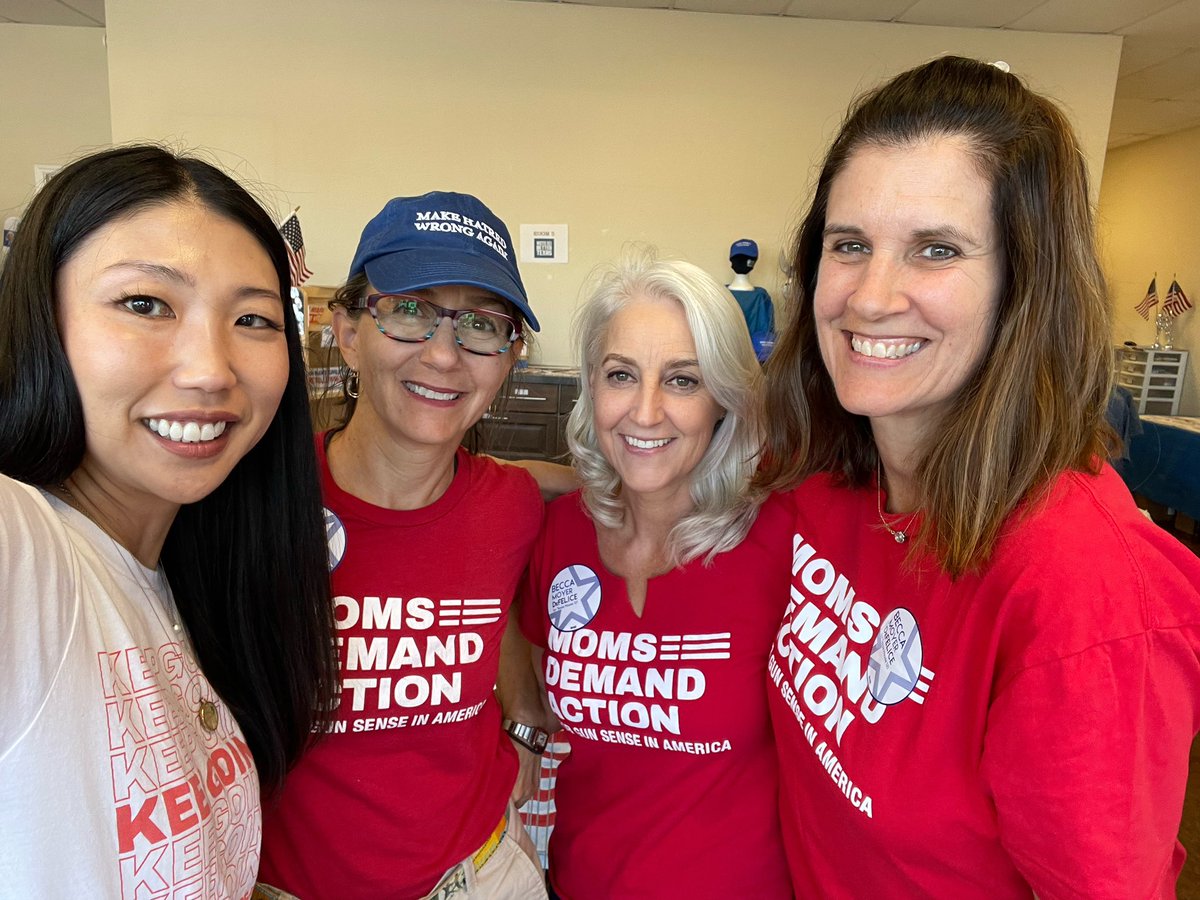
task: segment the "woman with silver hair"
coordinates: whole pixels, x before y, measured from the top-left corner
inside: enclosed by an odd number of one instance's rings
[[[556,719],[571,735],[572,754],[559,767],[556,789],[557,822],[550,844],[551,887],[569,899],[658,895],[791,897],[776,809],[777,778],[763,685],[773,629],[783,598],[790,559],[786,525],[774,503],[749,490],[762,434],[755,400],[761,375],[739,307],[726,290],[698,267],[640,251],[605,271],[576,321],[583,392],[569,422],[569,444],[583,488],[552,503],[530,564],[520,624],[532,643],[546,685],[550,724]]]

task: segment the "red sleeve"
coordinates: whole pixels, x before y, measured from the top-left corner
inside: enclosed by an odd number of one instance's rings
[[[1197,638],[1190,627],[1147,631],[1096,645],[1073,655],[1029,668],[1012,680],[991,704],[980,770],[994,798],[1002,844],[1039,898],[1174,898],[1174,885],[1185,855],[1177,837],[1188,772],[1189,752],[1197,726],[1196,698],[1200,695],[1200,669],[1194,648]]]
[[[536,559],[541,543],[540,538],[534,548],[534,554],[518,589],[515,601],[517,608],[517,620],[522,633],[532,645],[545,649],[547,634],[546,617],[544,613],[544,604],[539,602],[540,591],[537,587],[537,572]]]

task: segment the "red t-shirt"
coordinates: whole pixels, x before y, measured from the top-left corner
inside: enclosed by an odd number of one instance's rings
[[[558,769],[555,793],[557,819],[550,843],[550,876],[557,892],[567,900],[654,898],[791,897],[778,820],[778,778],[763,684],[766,659],[786,596],[790,519],[782,505],[768,501],[743,544],[717,557],[710,568],[697,561],[650,580],[642,618],[633,613],[622,578],[612,575],[600,560],[595,529],[576,492],[549,505],[545,525],[532,557],[526,590],[522,591],[521,626],[531,642],[546,648],[543,665],[550,702],[570,735],[571,753]]]
[[[1172,897],[1184,854],[1176,838],[1200,703],[1200,561],[1141,515],[1115,473],[1107,466],[1099,476],[1060,475],[1046,501],[1009,523],[984,571],[952,581],[933,566],[906,568],[905,551],[880,525],[875,488],[856,491],[833,487],[828,476],[815,476],[789,495],[794,505],[794,552],[789,603],[769,663],[769,690],[781,761],[783,827],[797,895],[822,897],[1087,898]]]
[[[446,493],[427,508],[405,511],[382,509],[344,492],[334,483],[319,440],[342,685],[336,728],[305,755],[290,774],[280,797],[264,801],[262,880],[308,899],[335,898],[419,897],[430,891],[448,868],[479,849],[500,820],[516,774],[516,754],[500,727],[501,715],[494,693],[501,641],[511,600],[541,521],[542,501],[536,484],[524,471],[458,451],[456,475]]]

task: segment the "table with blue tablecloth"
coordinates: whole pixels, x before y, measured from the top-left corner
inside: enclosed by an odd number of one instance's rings
[[[1200,417],[1142,415],[1140,419],[1141,433],[1131,436],[1126,447],[1126,457],[1112,463],[1133,492],[1200,522]]]

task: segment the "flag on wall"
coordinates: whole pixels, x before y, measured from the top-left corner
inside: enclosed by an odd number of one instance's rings
[[[1150,317],[1150,310],[1154,307],[1158,305],[1158,300],[1155,277],[1151,281],[1147,292],[1144,298],[1135,308],[1137,313],[1144,319],[1148,321]]]
[[[312,274],[305,263],[304,241],[296,209],[278,228],[285,240],[288,254],[291,278],[293,287],[300,287]]]
[[[1185,311],[1192,308],[1192,304],[1186,296],[1176,280],[1173,279],[1169,290],[1165,298],[1163,306],[1163,311],[1173,318],[1178,316]]]

